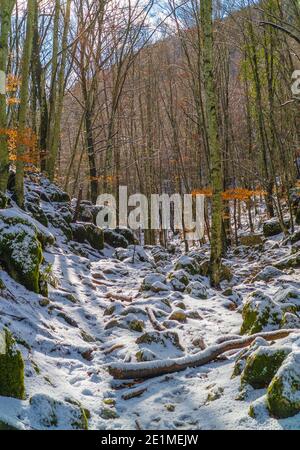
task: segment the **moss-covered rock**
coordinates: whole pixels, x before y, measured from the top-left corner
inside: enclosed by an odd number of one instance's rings
[[[232,376],[232,378],[241,375],[245,367],[248,357],[252,355],[256,349],[257,349],[262,346],[264,347],[268,347],[270,345],[269,342],[264,339],[260,337],[257,337],[253,343],[247,348],[246,348],[240,352],[238,357],[235,362],[234,369]]]
[[[153,286],[157,283],[165,284],[166,280],[166,278],[164,275],[157,273],[149,273],[144,279],[141,286],[141,291],[144,291],[153,290]]]
[[[17,348],[16,343],[8,329],[2,329],[0,332],[0,396],[13,397],[13,398],[24,399],[25,395],[24,376],[24,364],[21,352]]]
[[[168,319],[169,320],[174,320],[180,322],[186,322],[187,318],[186,312],[179,308],[177,308],[173,310]]]
[[[200,262],[198,267],[199,269],[198,271],[199,275],[207,277],[211,276],[210,275],[210,260],[207,258]],[[231,281],[233,275],[230,268],[227,266],[223,264],[221,264],[220,277],[220,281]]]
[[[98,227],[92,223],[74,223],[70,225],[72,230],[73,236],[73,240],[80,243],[87,243],[93,248],[100,251],[104,248],[104,239],[103,230]]]
[[[300,241],[300,231],[298,231],[294,233],[290,236],[289,240],[290,239],[291,244],[294,244]]]
[[[244,235],[240,237],[240,244],[244,246],[251,247],[252,247],[263,244],[263,241],[262,236],[254,234],[250,234],[248,235]]]
[[[267,221],[263,224],[263,233],[265,237],[271,237],[276,235],[282,233],[282,229],[278,220],[276,219],[272,219]],[[289,228],[290,224],[290,222],[289,221],[285,221],[284,223],[287,228]]]
[[[100,414],[101,418],[105,420],[109,420],[118,418],[119,416],[116,411],[115,409],[111,408],[103,408]]]
[[[274,264],[275,267],[281,270],[293,268],[299,268],[300,266],[300,252],[298,252],[290,256],[288,256],[282,259]]]
[[[73,238],[73,234],[71,226],[70,226],[60,214],[57,210],[53,215],[52,211],[51,213],[46,213],[47,218],[49,222],[50,222],[52,226],[60,230],[65,236],[68,240],[72,240]]]
[[[157,359],[157,357],[155,353],[148,349],[140,349],[136,354],[136,360],[139,362],[147,361],[151,361]]]
[[[242,313],[243,321],[241,329],[241,334],[254,334],[259,332],[267,328],[270,330],[278,329],[282,318],[282,312],[278,305],[269,297],[259,290],[252,293],[248,296],[243,308]]]
[[[159,344],[163,346],[163,347],[167,347],[170,343],[171,344],[180,350],[184,350],[180,342],[178,334],[174,331],[165,331],[161,332],[157,331],[152,331],[154,332],[149,332],[145,333],[137,338],[136,341],[137,344],[146,344],[150,345],[155,344]]]
[[[126,238],[115,230],[109,229],[104,229],[104,242],[114,248],[118,248],[119,247],[123,248],[127,248],[129,244]]]
[[[299,315],[288,312],[286,312],[283,317],[281,324],[281,328],[290,329],[300,329],[300,319]]]
[[[45,394],[36,394],[30,398],[31,413],[38,421],[38,428],[42,429],[53,428],[63,429],[86,430],[88,429],[88,422],[86,412],[77,401],[67,399],[63,401],[55,399]]]
[[[24,205],[26,210],[27,211],[39,222],[46,227],[48,226],[48,220],[46,215],[42,208],[40,207],[39,202],[39,196],[37,196],[38,198],[38,203],[31,201],[26,200]]]
[[[268,347],[260,347],[252,353],[246,360],[246,364],[241,376],[241,384],[250,384],[253,388],[258,389],[267,387],[286,357],[291,351],[291,349],[287,347],[276,348]]]
[[[267,403],[270,413],[277,418],[285,418],[293,416],[300,412],[300,351],[295,351],[290,354],[281,367],[271,382],[267,392]]]
[[[183,292],[188,284],[189,284],[189,277],[187,272],[183,270],[180,270],[169,273],[168,278],[171,284],[173,289],[176,291]]]
[[[8,203],[8,197],[4,193],[0,191],[0,209],[3,209],[7,207]]]
[[[193,281],[187,286],[186,291],[188,294],[196,298],[202,299],[206,299],[208,295],[206,287],[200,282],[198,281]]]
[[[129,321],[128,324],[129,329],[136,332],[143,332],[144,328],[144,322],[141,320],[135,319],[133,319]]]
[[[253,281],[269,281],[282,275],[283,275],[283,272],[277,268],[269,265],[269,266],[264,267],[253,279]]]
[[[43,259],[41,243],[38,238],[38,230],[30,221],[21,216],[14,214],[14,211],[4,210],[0,215],[0,260],[5,266],[8,272],[14,279],[22,284],[28,289],[33,291],[39,294],[40,289],[39,285],[40,277],[40,266]]]
[[[175,269],[176,271],[183,270],[190,274],[191,275],[195,275],[199,273],[199,265],[195,258],[194,258],[184,255],[179,258],[175,265]]]

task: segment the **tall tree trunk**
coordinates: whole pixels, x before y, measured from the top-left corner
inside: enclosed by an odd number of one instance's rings
[[[24,199],[24,154],[25,146],[23,142],[26,128],[26,117],[28,109],[28,95],[29,91],[28,87],[29,83],[30,67],[33,40],[34,18],[34,0],[28,0],[27,7],[27,17],[26,34],[22,59],[22,67],[21,74],[22,82],[20,96],[20,104],[18,118],[18,127],[19,143],[17,147],[16,176],[16,182],[15,191],[17,202],[20,207],[23,207]]]
[[[5,85],[3,92],[0,92],[0,192],[6,192],[9,170],[9,159],[7,139],[6,131],[7,125],[6,99],[5,90]],[[15,0],[1,0],[0,17],[1,24],[0,43],[0,71],[2,72],[2,76],[4,79],[7,70],[8,50],[8,38],[10,27],[11,15],[15,4]]]
[[[218,131],[216,104],[216,97],[213,73],[213,37],[212,0],[202,0],[201,5],[201,17],[203,40],[203,65],[204,83],[206,99],[207,122],[211,172],[212,198],[212,215],[211,238],[211,256],[210,263],[211,281],[213,285],[218,285],[220,281],[220,276],[222,249],[222,176],[221,153]]]
[[[52,116],[51,121],[52,119],[53,124],[53,128],[50,127],[50,138],[48,142],[49,148],[49,155],[47,163],[47,170],[50,180],[53,181],[55,174],[55,166],[57,158],[59,144],[60,138],[60,128],[63,105],[63,101],[65,85],[65,74],[67,51],[67,40],[70,22],[70,10],[71,0],[67,0],[65,12],[64,24],[64,28],[62,40],[62,44],[61,59],[59,71],[56,104],[54,121]]]

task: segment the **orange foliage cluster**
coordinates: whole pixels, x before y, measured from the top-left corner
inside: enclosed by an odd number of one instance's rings
[[[98,181],[103,179],[109,183],[111,183],[117,178],[114,176],[105,176],[101,175],[103,176],[93,177],[89,177],[90,181]]]
[[[6,91],[9,92],[16,92],[18,88],[21,84],[21,79],[18,77],[12,74],[10,74],[7,76],[6,83]]]
[[[266,195],[265,191],[261,190],[250,190],[242,188],[237,188],[233,189],[230,189],[223,192],[222,191],[222,196],[223,200],[239,200],[246,201],[250,199],[252,197],[257,196]],[[195,190],[192,191],[192,195],[203,195],[207,197],[211,197],[212,195],[212,189],[210,188],[203,188],[205,189]]]
[[[7,136],[7,140],[9,152],[9,157],[10,161],[22,161],[26,164],[34,165],[38,165],[39,161],[39,155],[37,149],[37,138],[35,134],[31,128],[26,128],[23,133],[19,133],[17,129],[4,129],[0,130],[0,134],[3,134]],[[18,145],[22,145],[24,148],[22,156],[17,157],[16,150]]]

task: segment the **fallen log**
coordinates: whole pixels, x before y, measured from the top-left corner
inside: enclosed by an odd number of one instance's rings
[[[110,374],[117,379],[130,379],[149,378],[158,376],[169,373],[172,373],[184,370],[187,368],[198,367],[206,364],[214,360],[222,354],[231,350],[243,348],[249,346],[257,337],[261,337],[268,341],[270,341],[284,338],[288,336],[292,333],[300,334],[299,329],[283,329],[275,331],[259,333],[219,344],[214,345],[193,355],[189,355],[184,357],[171,359],[136,363],[111,363],[107,366]]]
[[[133,298],[122,294],[112,293],[113,292],[109,292],[104,296],[107,298],[113,300],[117,300],[127,302],[132,302]]]
[[[145,308],[148,315],[150,321],[154,329],[158,331],[164,331],[165,329],[165,327],[161,324],[159,322],[156,318],[154,312],[150,307],[147,307]]]

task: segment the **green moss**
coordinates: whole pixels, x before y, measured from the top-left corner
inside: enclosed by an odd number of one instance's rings
[[[267,392],[267,405],[270,412],[275,418],[285,418],[293,416],[300,412],[300,398],[299,394],[300,390],[300,352],[292,352],[289,356],[284,364],[277,373],[271,382]]]
[[[0,396],[13,397],[13,398],[24,399],[25,397],[24,372],[24,364],[21,352],[17,350],[15,341],[10,332],[5,328],[0,334],[1,345],[0,362]]]
[[[39,282],[40,278],[39,268],[43,258],[41,244],[37,236],[37,230],[32,224],[21,217],[0,217],[0,261],[3,262],[12,278],[24,285],[28,289],[38,293],[40,292]]]
[[[86,430],[88,429],[88,425],[87,412],[78,401],[70,398],[66,398],[65,401],[58,400],[44,394],[36,394],[30,398],[30,405],[38,420],[42,429],[47,428],[53,428],[65,426],[67,429]]]
[[[259,245],[263,243],[263,240],[261,236],[260,235],[250,234],[249,235],[245,235],[240,237],[240,244],[245,246],[252,247]]]
[[[119,416],[115,410],[110,408],[103,408],[100,415],[101,415],[102,418],[106,420],[115,419],[119,417]]]
[[[183,257],[179,259],[175,265],[175,271],[184,270],[187,272],[192,275],[195,275],[199,273],[199,267],[197,261],[190,257]]]
[[[241,329],[241,334],[253,334],[257,333],[261,331],[268,325],[278,325],[278,329],[280,324],[281,318],[281,313],[275,303],[269,298],[257,291],[251,294],[244,306],[242,313],[243,321]]]
[[[140,320],[131,320],[129,324],[129,329],[133,331],[140,332],[142,332],[144,328],[144,322]]]
[[[251,418],[255,419],[256,415],[255,414],[255,410],[253,406],[254,405],[250,405],[249,409],[248,414]]]
[[[187,274],[182,270],[180,270],[176,272],[171,272],[168,277],[168,278],[171,282],[173,279],[179,280],[178,281],[186,286],[189,284],[189,278]]]
[[[269,348],[260,347],[255,351],[247,358],[245,367],[242,373],[241,380],[241,384],[250,384],[253,388],[258,389],[267,387],[286,357],[290,353],[291,349],[283,349]]]
[[[0,209],[4,209],[6,208],[8,203],[8,199],[6,195],[2,192],[0,192]]]

